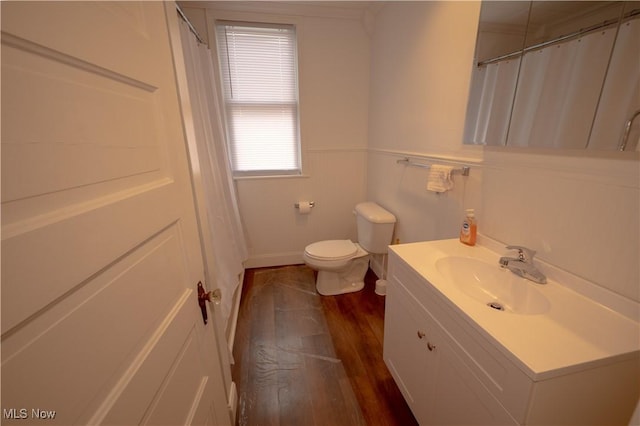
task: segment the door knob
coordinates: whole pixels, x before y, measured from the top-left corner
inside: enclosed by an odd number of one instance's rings
[[[220,304],[222,296],[221,290],[218,288],[212,291],[205,291],[202,282],[198,282],[197,286],[198,296],[198,303],[200,307],[203,319],[205,326],[208,322],[208,319],[205,301],[212,302],[216,304]]]

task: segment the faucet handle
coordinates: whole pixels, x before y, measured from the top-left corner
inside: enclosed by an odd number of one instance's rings
[[[520,260],[524,262],[531,262],[533,259],[537,251],[521,246],[514,245],[510,245],[505,247],[507,248],[505,249],[513,250],[517,250],[519,259]]]

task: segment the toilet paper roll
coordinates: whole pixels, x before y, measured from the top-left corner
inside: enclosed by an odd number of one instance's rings
[[[299,201],[298,204],[298,210],[300,214],[309,214],[311,210],[312,206],[311,206],[310,202],[306,201]]]

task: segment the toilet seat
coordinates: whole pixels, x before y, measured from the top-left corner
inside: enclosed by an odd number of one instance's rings
[[[326,240],[310,244],[306,247],[305,252],[308,257],[318,260],[343,260],[352,258],[358,251],[358,247],[350,240]]]
[[[369,253],[358,244],[348,240],[325,240],[308,245],[303,254],[303,260],[308,266],[317,271],[316,286],[318,293],[325,296],[335,295],[362,290],[364,286],[364,279],[369,263]]]

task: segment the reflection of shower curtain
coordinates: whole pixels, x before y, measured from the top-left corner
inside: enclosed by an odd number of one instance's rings
[[[541,49],[527,52],[523,58],[518,81],[518,85],[507,143],[511,146],[586,148],[610,54],[617,28],[611,29],[596,32],[562,43],[551,45]]]
[[[640,109],[640,19],[636,19],[623,23],[620,29],[611,61],[589,144],[589,148],[600,149],[612,149],[618,146],[626,121],[632,116],[633,112]],[[635,143],[635,150],[640,150],[640,118],[635,118],[628,142],[628,149],[633,149]]]
[[[474,68],[474,72],[472,85],[473,91],[470,95],[470,105],[469,116],[466,122],[465,141],[476,144],[497,145],[504,145],[506,139],[518,68],[520,60],[516,58]]]
[[[519,61],[515,59],[489,64],[474,71],[469,113],[465,130],[465,141],[477,144],[503,145],[506,137],[508,146],[550,147],[576,149],[616,149],[626,122],[640,107],[640,19],[636,18],[622,24],[616,37],[616,27],[590,33],[580,37],[527,52],[522,56],[510,121],[509,116]],[[635,119],[628,144],[640,151],[640,119]],[[615,48],[609,62],[615,37]]]
[[[197,200],[206,204],[207,217],[201,221],[206,219],[211,233],[212,241],[208,242],[213,252],[212,265],[207,265],[208,280],[214,282],[208,286],[211,290],[216,287],[222,291],[221,314],[226,325],[231,309],[233,294],[239,283],[239,277],[244,269],[243,262],[247,257],[246,245],[237,207],[237,202],[224,141],[220,114],[217,105],[217,92],[214,82],[214,69],[210,51],[205,45],[199,45],[184,22],[180,22],[182,43],[186,69],[199,164],[192,166],[194,174],[200,174],[206,200]]]

